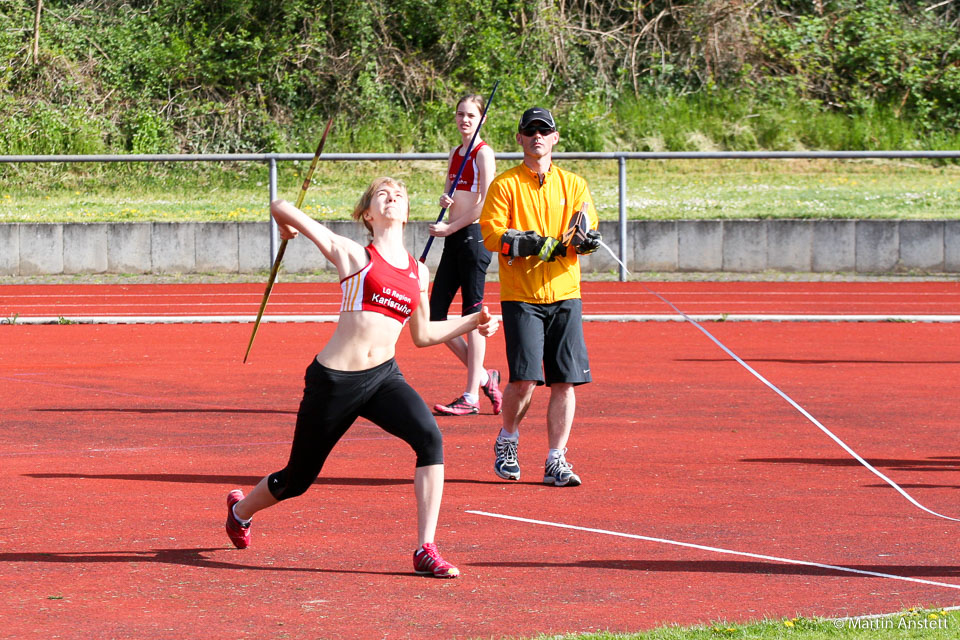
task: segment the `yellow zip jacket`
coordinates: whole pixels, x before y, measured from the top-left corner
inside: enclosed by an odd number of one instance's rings
[[[521,231],[533,230],[541,235],[559,238],[567,228],[572,217],[585,202],[589,204],[587,215],[591,229],[597,229],[598,219],[586,181],[577,175],[551,164],[542,184],[537,173],[522,163],[496,177],[489,188],[479,221],[485,247],[499,256],[500,300],[542,304],[581,297],[579,259],[573,248],[568,246],[566,257],[558,257],[554,262],[543,262],[536,256],[510,258],[501,253],[501,237],[509,228]]]

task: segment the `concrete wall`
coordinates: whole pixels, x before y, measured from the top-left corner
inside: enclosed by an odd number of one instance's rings
[[[698,271],[753,272],[960,273],[960,221],[798,220],[723,221],[698,220],[694,221],[630,221],[627,227],[627,264],[630,271]],[[0,275],[127,273],[251,273],[270,268],[269,223],[154,223],[102,224],[0,224]],[[289,243],[284,258],[284,269],[291,272],[307,272],[330,269],[330,265],[310,242],[297,239]],[[428,238],[426,222],[409,223],[406,236],[409,251],[418,258]],[[583,260],[584,271],[617,270],[617,264],[603,249]],[[368,239],[365,229],[350,220],[328,224],[336,232],[365,243]],[[602,222],[600,229],[605,241],[615,252],[619,252],[619,224],[615,222]],[[428,257],[427,265],[435,268],[442,250],[442,240],[437,240]],[[497,270],[497,260],[492,260],[491,271]]]

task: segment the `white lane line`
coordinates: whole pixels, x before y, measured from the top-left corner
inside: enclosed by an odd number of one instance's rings
[[[960,584],[955,584],[865,570],[801,560],[738,551],[666,539],[559,523],[473,510],[467,510],[466,513],[518,522],[626,538],[699,550],[714,553],[739,556],[785,564],[811,567],[868,576],[916,583],[960,590]]]
[[[583,314],[584,320],[603,322],[685,321],[689,318],[701,322],[937,322],[941,323],[960,322],[960,315],[909,314],[766,314],[762,313],[750,314],[735,314],[715,313],[713,314],[689,314],[685,316],[678,314]]]
[[[188,309],[221,308],[249,308],[257,305],[249,302],[221,302],[217,301],[207,302],[192,301],[188,302],[163,302],[128,304],[109,303],[98,300],[93,302],[61,303],[55,301],[44,303],[16,303],[4,305],[3,309],[8,313],[19,309],[69,309],[78,308],[82,309],[92,307],[122,309],[129,308],[142,309],[179,307]],[[339,301],[305,301],[301,302],[291,301],[271,301],[271,306],[282,307],[328,307],[339,308]]]
[[[255,301],[262,298],[262,291],[238,292],[222,292],[216,291],[193,293],[179,293],[145,292],[130,291],[122,293],[53,293],[31,294],[0,294],[0,300],[9,299],[17,300],[24,299],[34,299],[55,300],[71,298],[91,298],[95,299],[114,298],[126,300],[137,298],[155,299],[160,298],[195,298],[244,297]],[[279,297],[335,297],[339,302],[342,292],[338,289],[327,291],[320,290],[310,291],[276,291],[272,294]]]
[[[688,318],[701,322],[902,322],[925,323],[960,323],[960,315],[850,314],[688,314]],[[93,315],[75,316],[61,315],[57,316],[19,316],[8,318],[0,318],[0,324],[163,324],[232,323],[253,323],[256,315]],[[680,314],[583,314],[583,320],[590,322],[682,322],[687,320]],[[289,315],[264,315],[262,323],[313,323],[338,321],[340,315],[324,314],[316,315],[293,314]],[[491,311],[499,314],[498,308],[492,306]]]
[[[289,445],[292,441],[279,441],[277,442],[255,442],[227,443],[200,445],[163,445],[109,448],[88,448],[69,451],[65,450],[45,450],[0,452],[0,457],[39,456],[58,456],[97,453],[123,453],[165,450],[179,450],[213,448],[245,447],[266,446]]]
[[[809,307],[819,307],[828,304],[837,307],[851,308],[862,307],[877,307],[884,306],[889,308],[920,307],[940,306],[946,308],[954,309],[958,307],[958,302],[946,301],[898,301],[894,300],[886,301],[833,301],[829,302],[814,300],[791,300],[780,303],[794,308]],[[755,307],[759,305],[772,306],[768,300],[690,300],[684,303],[689,306],[704,306],[729,308],[738,307]],[[643,302],[635,300],[594,300],[586,299],[584,305],[620,307],[652,306],[657,305],[656,301]]]
[[[213,411],[233,412],[242,411],[242,409],[225,407],[222,405],[179,399],[172,401],[168,398],[99,388],[94,387],[53,382],[42,380],[25,378],[25,375],[44,375],[40,372],[23,374],[23,373],[0,377],[0,381],[19,383],[89,392],[100,395],[107,395],[153,401],[160,405],[173,402],[179,405],[188,405],[195,408]],[[274,411],[268,408],[262,411]],[[292,409],[290,413],[296,413]]]
[[[665,287],[672,296],[680,297],[701,295],[710,296],[745,296],[754,297],[787,296],[808,298],[817,295],[860,298],[867,297],[945,297],[949,298],[960,297],[960,290],[911,291],[899,290],[850,290],[796,289],[792,290],[778,289],[746,289],[688,290]],[[141,298],[241,297],[256,299],[262,298],[262,291],[254,289],[250,291],[222,291],[169,293],[158,290],[143,291],[133,290],[116,293],[81,292],[77,293],[0,293],[0,300],[9,299],[39,298],[45,299],[88,298],[118,298],[122,299]],[[307,290],[276,290],[273,295],[284,297],[320,296],[340,298],[342,294],[337,284]],[[635,297],[640,292],[633,288],[596,288],[585,285],[587,294]],[[92,285],[97,286],[116,286],[112,285]]]
[[[92,448],[69,450],[49,450],[0,452],[0,457],[47,456],[61,457],[71,455],[86,455],[92,453],[136,453],[166,450],[188,450],[218,448],[235,448],[269,446],[290,446],[293,441],[277,441],[275,442],[240,442],[194,445],[150,445],[131,447],[101,448]],[[360,436],[345,436],[337,442],[356,441],[394,440],[396,436],[388,435],[366,437]],[[353,425],[357,426],[366,426],[375,427],[375,425]]]
[[[86,316],[37,316],[12,318],[8,324],[165,324],[238,323],[253,323],[256,319],[255,315],[232,316],[228,315],[220,316],[202,316],[198,315],[190,316],[126,316],[118,315],[106,316],[90,315]],[[264,316],[261,322],[268,323],[301,322],[338,322],[339,315],[290,315],[288,316]]]

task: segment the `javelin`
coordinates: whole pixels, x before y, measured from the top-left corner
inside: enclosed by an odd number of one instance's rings
[[[463,160],[447,194],[451,198],[452,198],[469,158],[470,154],[483,123],[498,86],[500,80],[497,80],[494,85],[483,111],[480,122],[477,127],[465,152]],[[425,263],[427,255],[434,240],[434,236],[430,236],[426,244],[420,259],[420,263]],[[441,222],[446,212],[446,206],[441,211],[435,223]]]
[[[278,249],[266,287],[243,361],[245,363],[252,347],[256,335],[268,300],[275,281],[288,240],[283,239]],[[297,198],[295,206],[299,209],[302,204],[327,137],[333,121],[333,116],[328,121]]]

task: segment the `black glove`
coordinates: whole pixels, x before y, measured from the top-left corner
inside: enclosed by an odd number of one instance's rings
[[[585,235],[585,238],[581,240],[579,244],[575,247],[578,254],[589,254],[598,250],[602,239],[601,235],[598,230],[588,230]]]
[[[566,256],[566,246],[554,237],[543,237],[534,231],[519,231],[510,229],[501,236],[501,253],[506,256],[515,257],[537,256],[544,261],[553,261],[558,256]]]
[[[511,229],[504,233],[501,239],[501,253],[506,256],[512,257],[537,255],[540,251],[544,243],[544,238],[534,231],[526,231],[522,232]]]
[[[559,256],[566,256],[566,246],[557,239],[549,236],[543,239],[543,243],[537,255],[543,261],[548,262],[552,262]]]

